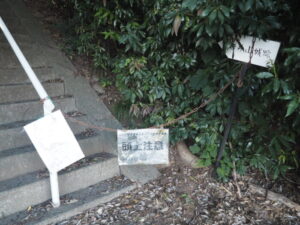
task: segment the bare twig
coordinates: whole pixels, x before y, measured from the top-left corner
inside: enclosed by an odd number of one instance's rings
[[[237,181],[237,176],[235,163],[233,160],[233,177],[235,185],[237,189],[238,198],[241,199],[242,197],[242,196],[239,185]]]
[[[220,187],[224,190],[230,195],[233,196],[232,192],[228,190],[228,189],[221,185]]]

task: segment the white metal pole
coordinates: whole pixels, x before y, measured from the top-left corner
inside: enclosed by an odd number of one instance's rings
[[[21,64],[28,76],[39,96],[43,101],[44,103],[44,113],[47,114],[51,113],[54,109],[55,107],[51,100],[49,99],[48,95],[38,79],[36,75],[29,64],[19,47],[15,41],[7,27],[1,17],[0,18],[0,27],[13,50]]]
[[[54,109],[55,107],[51,100],[50,99],[44,88],[41,84],[25,57],[9,31],[2,18],[0,16],[0,27],[13,50],[21,64],[27,75],[33,85],[39,96],[43,102],[43,105],[44,115],[50,114]],[[50,172],[49,170],[50,178],[51,191],[53,206],[55,207],[59,207],[60,205],[59,189],[58,180],[58,176],[57,172]]]
[[[52,197],[52,203],[53,207],[59,207],[60,205],[59,187],[58,180],[58,176],[57,172],[50,172],[49,170],[50,176],[51,193]]]

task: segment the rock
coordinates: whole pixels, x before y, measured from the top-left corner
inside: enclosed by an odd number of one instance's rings
[[[198,158],[192,154],[189,150],[187,146],[184,142],[179,142],[176,144],[176,148],[179,154],[180,159],[181,159],[184,164],[193,168],[199,168],[201,167],[197,164]]]
[[[100,216],[103,212],[103,208],[102,207],[98,209],[97,212]]]
[[[94,83],[93,82],[92,86],[94,90],[100,94],[104,94],[105,92],[105,91],[98,83],[98,82]]]

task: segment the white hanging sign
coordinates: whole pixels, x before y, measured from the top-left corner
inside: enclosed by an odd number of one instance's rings
[[[254,43],[253,50],[253,55],[251,60],[251,64],[252,64],[264,67],[270,67],[275,62],[280,45],[280,43],[275,41],[267,40],[265,41],[261,39],[256,38]],[[234,42],[233,47],[228,48],[226,51],[226,55],[228,58],[248,63],[249,62],[253,43],[254,37],[248,36],[244,36],[239,40],[239,44],[237,41]],[[219,46],[223,47],[223,43],[219,42]]]
[[[59,110],[45,116],[44,117],[24,126],[24,128],[30,139],[48,170],[52,172],[57,172],[85,157],[73,133],[63,115],[61,111]]]
[[[118,140],[118,157],[119,165],[124,165],[147,164],[169,164],[169,154],[168,150],[169,144],[169,129],[138,129],[136,130],[118,130],[117,134]]]

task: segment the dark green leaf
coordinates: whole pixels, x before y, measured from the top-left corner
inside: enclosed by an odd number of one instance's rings
[[[287,109],[287,111],[285,117],[286,117],[290,116],[294,111],[295,113],[295,111],[299,106],[299,102],[297,98],[293,99],[293,100],[289,102]]]
[[[257,74],[256,73],[256,77],[261,79],[265,79],[270,78],[274,76],[272,73],[268,72],[261,72]]]
[[[209,18],[208,16],[209,20],[209,22],[212,23],[214,22],[217,16],[217,12],[218,11],[214,10],[209,14]]]
[[[195,9],[197,6],[197,4],[198,0],[184,0],[182,4],[182,8],[187,8],[191,10],[191,11]]]
[[[204,70],[198,70],[197,73],[190,78],[190,87],[194,90],[200,90],[204,87],[205,87],[208,81],[208,78]]]
[[[200,152],[200,147],[197,145],[192,145],[194,146],[190,146],[190,149],[193,154],[196,154]]]
[[[294,95],[284,95],[286,96],[281,96],[277,99],[286,100],[290,100],[294,98],[296,96]]]
[[[203,10],[201,16],[204,17],[208,16],[211,11],[211,8],[205,8],[207,9]]]
[[[252,8],[253,4],[253,0],[246,0],[245,6],[245,10],[248,11]]]
[[[223,5],[223,6],[220,7],[220,8],[223,13],[225,17],[229,18],[230,16],[230,12],[229,8]]]

